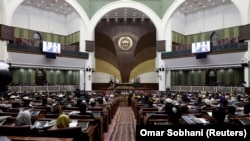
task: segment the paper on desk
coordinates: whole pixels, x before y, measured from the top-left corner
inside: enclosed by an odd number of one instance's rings
[[[78,123],[78,121],[76,120],[72,120],[70,124],[69,123],[69,127],[76,127]]]
[[[80,112],[78,111],[72,111],[68,114],[71,115],[78,114]]]

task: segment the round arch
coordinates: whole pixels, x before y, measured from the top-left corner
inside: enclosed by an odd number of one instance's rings
[[[164,15],[162,19],[162,28],[164,28],[160,30],[161,32],[160,34],[163,39],[166,39],[167,34],[168,35],[166,32],[167,32],[168,25],[167,27],[169,21],[171,17],[175,11],[181,4],[185,2],[185,0],[180,0],[178,1],[174,1],[173,3],[169,8]]]
[[[94,39],[94,34],[95,28],[98,23],[103,16],[110,11],[114,9],[123,8],[125,7],[132,8],[142,11],[148,16],[155,26],[156,28],[156,39],[158,39],[158,35],[159,29],[161,23],[161,19],[159,17],[153,10],[141,3],[133,1],[117,1],[108,4],[103,7],[94,14],[90,21],[90,26],[91,37],[93,41]]]
[[[4,6],[2,5],[4,5],[2,0],[1,2],[0,0],[0,17],[3,17]],[[3,23],[3,18],[0,18],[0,23]]]
[[[249,18],[250,11],[249,6],[250,8],[250,4],[249,0],[248,3],[242,3],[241,1],[235,0],[231,0],[231,1],[236,7],[238,9],[242,20],[241,19],[242,25],[244,25],[250,23],[250,16]],[[243,8],[243,6],[246,6],[246,8]],[[243,10],[247,9],[246,10],[246,11]]]
[[[86,12],[85,11],[77,1],[73,0],[64,0],[69,4],[70,4],[79,15],[80,16],[82,21],[82,25],[81,28],[83,25],[84,29],[82,30],[84,30],[86,34],[90,33],[85,31],[88,31],[89,28],[87,27],[91,24],[89,24],[90,22],[89,18]]]
[[[1,3],[1,7],[2,13],[0,13],[2,17],[2,23],[6,25],[11,25],[11,21],[14,13],[16,9],[23,1],[23,0],[18,1],[14,0],[2,0],[0,3]],[[12,6],[4,6],[6,5],[10,5]],[[5,8],[7,7],[7,9]]]
[[[161,37],[166,38],[167,34],[166,32],[169,30],[167,30],[168,26],[167,25],[172,15],[175,11],[181,4],[185,2],[185,0],[178,0],[180,1],[175,1],[164,15],[162,21],[162,27],[165,29],[159,30],[163,32],[160,33]],[[237,0],[231,0],[231,1],[237,8],[238,9],[241,16],[242,22],[242,24],[246,24],[250,22],[250,16],[249,18],[248,13],[250,13],[250,9],[248,7],[250,7],[250,2],[247,4],[247,8],[245,9],[248,9],[248,11],[244,11],[245,8],[241,8],[243,7],[242,2],[241,2]]]

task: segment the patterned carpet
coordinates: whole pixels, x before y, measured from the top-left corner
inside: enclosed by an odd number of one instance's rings
[[[114,117],[110,126],[109,127],[108,132],[104,134],[104,141],[135,141],[135,131],[136,123],[134,115],[131,107],[120,106],[117,111],[115,116]]]

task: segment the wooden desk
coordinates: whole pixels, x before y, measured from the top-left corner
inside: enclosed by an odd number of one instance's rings
[[[97,124],[96,128],[97,128],[99,129],[95,131],[99,134],[96,134],[101,137],[101,141],[105,140],[104,139],[104,128],[105,124],[109,124],[103,119],[105,119],[103,115],[102,111],[91,111],[95,117],[96,118]],[[72,118],[77,119],[75,118],[83,120],[84,119],[80,117],[83,115],[79,115],[79,117],[77,116],[73,117],[74,114],[78,114],[80,112],[77,110],[72,111],[70,110],[64,110],[63,113],[69,115],[69,117],[72,119],[74,119]],[[109,126],[107,125],[106,125],[107,127]],[[95,119],[91,119],[94,120],[95,120]]]
[[[146,112],[146,113],[143,118],[144,119],[144,123],[142,124],[147,125],[152,125],[155,123],[153,122],[160,121],[168,121],[168,115],[163,112]]]
[[[191,125],[198,125],[196,124],[201,125],[206,125],[210,123],[206,118],[199,118],[192,114],[188,114],[186,115],[182,115],[182,119],[186,124]]]
[[[170,125],[168,121],[155,121],[154,120],[153,125]]]
[[[73,141],[73,138],[63,138],[49,137],[27,137],[13,136],[7,136],[10,140],[15,141],[15,140],[18,141],[32,141],[30,140],[35,141],[42,141],[40,140],[45,141]]]
[[[159,108],[148,108],[140,107],[142,108],[137,111],[138,113],[138,119],[136,120],[140,121],[137,123],[140,125],[146,124],[144,123],[145,119],[146,113],[155,113],[159,112],[158,109]]]
[[[96,122],[95,124],[95,119],[71,119],[73,120],[77,120],[79,122],[88,122],[90,123],[87,129],[87,130],[82,131],[82,135],[84,139],[84,140],[89,141],[98,141],[96,140],[95,139],[95,135],[96,131],[95,133],[97,126]],[[39,118],[41,119],[37,119],[37,121],[49,121],[54,120],[56,119],[50,118]],[[43,130],[42,128],[41,130]]]
[[[235,124],[246,125],[250,125],[250,115],[236,115],[232,117],[228,120],[230,120]]]

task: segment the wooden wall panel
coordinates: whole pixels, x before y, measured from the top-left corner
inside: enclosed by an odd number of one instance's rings
[[[157,41],[156,44],[156,50],[160,52],[163,52],[161,51],[165,52],[166,51],[165,48],[165,40],[161,40],[163,41]]]
[[[95,50],[95,41],[86,41],[86,51],[90,52],[94,52]]]
[[[0,25],[0,39],[5,40],[13,41],[14,39],[14,28],[9,26],[4,25]]]
[[[250,31],[250,24],[242,26],[239,27],[239,41],[241,41],[245,40],[250,39],[250,33],[249,35]]]

